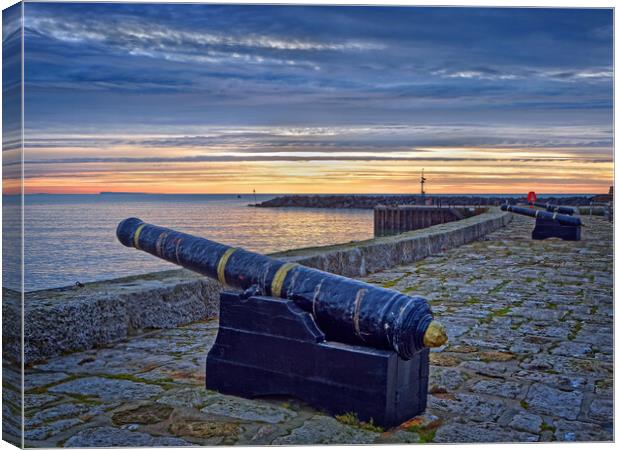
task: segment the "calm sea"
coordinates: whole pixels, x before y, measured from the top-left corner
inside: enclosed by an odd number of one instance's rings
[[[371,238],[373,233],[372,210],[340,210],[293,208],[254,208],[246,206],[254,201],[254,196],[218,195],[152,195],[106,194],[102,195],[28,195],[25,199],[25,287],[27,291],[72,285],[78,280],[82,283],[170,269],[176,266],[141,252],[124,247],[116,241],[115,230],[119,221],[128,217],[139,217],[145,221],[204,237],[227,244],[266,253],[301,247],[327,245]],[[5,287],[19,289],[19,278],[15,275],[16,247],[9,240],[15,238],[19,223],[19,207],[10,198],[4,197],[3,218],[4,226],[3,278]],[[275,196],[256,195],[258,203]]]
[[[177,267],[147,254],[124,247],[116,241],[115,230],[118,222],[127,217],[138,217],[148,222],[201,236],[230,245],[265,253],[310,246],[319,246],[368,239],[373,236],[372,210],[288,208],[251,208],[247,204],[272,199],[275,195],[244,195],[240,198],[235,195],[156,195],[134,194],[72,195],[45,195],[25,196],[25,287],[27,291],[72,285],[78,280],[83,283],[171,269]],[[20,220],[19,197],[3,196],[3,286],[19,290]]]

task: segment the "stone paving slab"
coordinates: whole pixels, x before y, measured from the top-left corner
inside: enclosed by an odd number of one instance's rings
[[[429,406],[425,414],[387,431],[348,417],[328,417],[293,399],[278,398],[249,400],[224,395],[204,389],[204,361],[217,332],[217,321],[202,322],[137,337],[108,347],[61,356],[32,365],[26,373],[26,445],[30,447],[70,446],[181,446],[185,445],[454,442],[612,441],[613,437],[613,273],[612,225],[601,218],[586,218],[582,242],[529,240],[533,220],[517,216],[510,225],[489,235],[484,239],[428,258],[367,277],[367,281],[428,297],[439,319],[446,325],[451,342],[431,353]],[[5,414],[16,416],[5,433],[18,430],[19,388],[5,383]]]

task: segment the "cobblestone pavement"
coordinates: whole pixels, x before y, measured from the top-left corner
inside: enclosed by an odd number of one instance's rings
[[[215,338],[218,323],[211,321],[157,332],[105,348],[65,355],[35,365],[26,373],[26,446],[139,446],[245,444],[373,443],[508,441],[599,441],[612,439],[612,321],[612,226],[600,218],[586,219],[582,242],[532,241],[529,237],[533,221],[517,216],[511,224],[481,240],[407,266],[372,275],[366,281],[427,297],[448,331],[451,343],[431,354],[429,407],[424,415],[386,432],[349,416],[333,419],[291,399],[248,400],[204,390],[204,363],[207,352]],[[17,377],[5,366],[4,412],[18,417]],[[16,433],[16,423],[5,420],[4,433]]]

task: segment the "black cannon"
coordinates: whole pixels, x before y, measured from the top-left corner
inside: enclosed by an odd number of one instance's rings
[[[117,237],[123,245],[139,249],[219,281],[223,284],[245,292],[223,292],[220,297],[220,325],[216,341],[207,358],[207,387],[225,393],[250,397],[265,395],[291,395],[333,413],[355,412],[362,419],[389,426],[401,423],[425,409],[428,380],[428,348],[444,345],[447,338],[442,326],[434,320],[428,302],[421,297],[413,297],[358,281],[251,252],[129,218],[118,224]]]
[[[501,206],[501,210],[532,217],[536,219],[536,223],[532,233],[532,239],[540,240],[552,237],[557,237],[564,240],[575,241],[580,240],[581,234],[581,220],[577,217],[542,210],[525,208],[505,204]]]
[[[554,205],[550,203],[534,202],[529,203],[534,206],[545,208],[547,212],[552,212],[552,213],[556,212],[561,214],[570,215],[572,216],[575,212],[575,208],[557,205]]]

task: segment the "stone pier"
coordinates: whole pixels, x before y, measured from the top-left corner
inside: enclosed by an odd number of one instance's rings
[[[613,266],[612,223],[599,217],[583,218],[586,227],[581,242],[569,242],[557,240],[531,241],[532,220],[517,215],[511,223],[479,240],[363,277],[367,281],[406,293],[423,295],[430,301],[438,319],[445,325],[451,342],[431,353],[429,400],[426,413],[388,431],[357,420],[353,413],[333,418],[290,398],[243,399],[205,390],[205,359],[218,330],[214,319],[128,338],[107,346],[48,358],[28,366],[25,378],[25,444],[29,447],[153,446],[216,445],[411,443],[416,442],[460,442],[613,441]],[[19,434],[20,423],[7,417],[19,417],[19,375],[12,366],[5,366],[4,400],[5,418],[3,430],[5,439]]]

